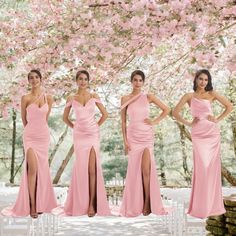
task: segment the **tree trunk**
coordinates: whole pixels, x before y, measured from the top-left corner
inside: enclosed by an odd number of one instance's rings
[[[236,82],[235,78],[231,78],[229,82],[229,96],[230,100],[235,108],[236,106]],[[230,118],[231,116],[231,124],[233,136],[233,143],[235,156],[236,158],[236,112],[234,109],[233,112],[232,111]]]
[[[232,186],[236,186],[235,183],[236,185],[236,178],[230,173],[231,172],[227,170],[227,168],[222,165],[221,172],[224,177]],[[185,129],[183,133],[187,139],[188,138],[191,142],[192,141],[191,138],[190,132],[186,129]],[[176,121],[177,125],[179,125],[178,121],[177,123]]]
[[[232,125],[233,139],[234,150],[235,156],[236,158],[236,120],[233,121],[232,119]]]
[[[187,162],[186,144],[185,141],[186,135],[185,137],[186,131],[186,130],[185,126],[179,123],[176,124],[178,125],[180,132],[180,140],[181,144],[182,156],[183,162],[182,162],[184,173],[184,178],[188,185],[192,184],[191,183],[191,174],[188,167]]]
[[[68,163],[71,158],[74,151],[74,149],[73,145],[72,145],[69,150],[67,154],[65,159],[63,160],[61,165],[56,174],[56,175],[53,180],[53,184],[58,184],[58,183],[60,179],[62,174],[63,174],[64,170],[66,167]]]
[[[24,159],[23,159],[20,164],[16,170],[14,174],[14,179],[15,177],[21,168],[24,162]]]
[[[222,177],[223,176],[232,186],[236,186],[236,178],[233,176],[232,175],[223,165],[221,168]]]
[[[159,139],[159,146],[161,155],[160,156],[160,166],[161,178],[161,182],[163,186],[166,186],[167,184],[166,179],[166,175],[164,170],[165,166],[165,162],[163,156],[163,151],[164,147],[163,140],[163,136],[162,132],[158,133],[157,135]]]
[[[60,137],[57,143],[53,149],[49,157],[49,166],[51,166],[51,164],[59,147],[64,140],[64,138],[65,138],[68,131],[68,126],[66,126],[66,128]]]
[[[10,183],[14,183],[14,176],[15,160],[15,151],[16,135],[16,111],[13,109],[12,119],[13,121],[12,139],[12,147],[11,162],[10,180]]]

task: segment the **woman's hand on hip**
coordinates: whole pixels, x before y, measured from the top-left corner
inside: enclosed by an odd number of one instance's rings
[[[124,146],[125,144],[125,155],[128,155],[128,153],[131,149],[130,144],[127,142],[125,142]]]
[[[148,118],[146,118],[145,120],[144,118],[144,123],[148,125],[151,125],[152,126],[156,124],[154,121]]]
[[[195,116],[193,120],[190,124],[190,127],[192,127],[199,122],[200,119],[196,117]]]
[[[208,115],[207,117],[207,121],[208,120],[212,122],[217,123],[218,122],[217,118],[212,115]]]

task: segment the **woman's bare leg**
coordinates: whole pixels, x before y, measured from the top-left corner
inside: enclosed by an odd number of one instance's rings
[[[145,148],[143,153],[141,166],[142,172],[143,185],[144,193],[144,200],[143,211],[143,215],[148,215],[151,213],[150,200],[150,169],[151,165],[149,149]]]
[[[27,170],[28,184],[30,203],[30,214],[32,218],[36,218],[38,217],[38,213],[36,211],[36,190],[37,172],[37,160],[34,151],[33,152],[32,148],[29,148],[26,155],[27,163]]]
[[[94,147],[92,147],[90,151],[89,162],[88,168],[89,176],[89,198],[90,196],[89,202],[88,215],[89,217],[93,217],[96,213],[96,183],[97,179],[96,166],[96,153],[94,149]]]

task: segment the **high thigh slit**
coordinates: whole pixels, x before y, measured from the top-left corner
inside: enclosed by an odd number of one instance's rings
[[[127,108],[127,112],[129,116],[130,120],[127,129],[127,139],[129,143],[131,149],[128,153],[128,165],[125,183],[125,187],[121,206],[120,211],[120,215],[127,217],[134,217],[139,215],[143,213],[144,199],[144,193],[142,175],[142,169],[141,167],[143,154],[146,149],[148,150],[150,159],[150,181],[149,185],[150,195],[150,203],[151,213],[158,215],[163,214],[167,214],[168,211],[163,207],[160,191],[159,181],[158,183],[155,161],[153,152],[154,144],[154,134],[153,127],[144,123],[144,119],[149,117],[149,103],[146,94],[139,94],[123,105],[121,109]]]
[[[27,176],[28,186],[29,193],[30,209],[32,206],[32,201],[34,201],[35,209],[36,210],[37,208],[36,202],[37,203],[36,197],[37,199],[37,195],[38,189],[37,191],[38,174],[38,162],[36,154],[34,150],[30,147],[26,150],[26,163],[27,167],[26,168],[27,172]],[[34,196],[31,196],[30,185],[30,178],[29,176],[31,176],[32,179],[33,177],[31,175],[35,175],[35,179],[33,188],[32,192],[33,192]],[[37,166],[35,168],[34,166],[33,174],[31,172],[32,167],[29,166],[32,165],[32,158],[34,159],[33,162],[36,162],[33,164]],[[29,152],[32,151],[32,153]],[[28,163],[30,162],[31,164]]]
[[[147,201],[149,202],[148,207],[148,209],[145,209],[146,214],[150,208],[151,210],[150,203],[150,172],[151,162],[149,150],[146,147],[143,152],[141,163],[142,175],[143,192],[144,202],[144,204],[143,211],[145,207],[145,202]],[[144,158],[148,158],[148,170],[146,174],[146,167],[147,166],[143,167]],[[148,179],[148,186],[145,186],[145,182],[147,182],[146,179]],[[145,151],[147,151],[147,153],[148,153],[146,157],[145,156]],[[147,191],[148,193],[148,199],[146,199],[147,197]]]
[[[91,201],[91,190],[90,192],[91,187],[90,184],[91,186],[90,177],[91,179],[90,166],[90,162],[92,157],[90,156],[94,155],[95,157],[95,162],[93,168],[92,166],[92,170],[94,168],[93,172],[94,171],[95,172],[94,176],[95,180],[94,179],[95,183],[95,188],[94,186],[95,191],[94,196],[94,202],[92,203],[95,213],[97,213],[97,173],[96,169],[97,165],[96,160],[96,153],[93,146],[92,147],[90,150],[89,159],[88,169],[89,177],[89,194],[90,198],[89,203],[90,206],[90,202],[93,201],[92,199]],[[93,154],[91,153],[94,152]]]
[[[76,119],[73,130],[73,141],[74,145],[75,159],[73,165],[72,174],[69,188],[67,197],[65,202],[64,207],[59,207],[53,210],[53,214],[61,215],[74,216],[85,215],[88,213],[89,201],[89,176],[88,169],[90,152],[93,147],[95,153],[96,159],[96,214],[102,216],[107,215],[111,215],[107,199],[102,172],[100,160],[100,151],[99,153],[100,146],[99,127],[95,120],[95,112],[96,102],[100,103],[100,99],[91,98],[84,106],[75,100],[68,102],[66,106],[71,106],[74,110],[76,115]]]
[[[30,199],[28,185],[27,160],[27,156],[28,150],[32,149],[36,159],[37,163],[37,176],[36,180],[37,184],[36,188],[36,212],[41,213],[48,213],[57,206],[50,175],[48,160],[48,152],[49,148],[50,136],[49,130],[46,118],[48,110],[48,106],[47,102],[46,95],[42,95],[45,96],[45,103],[42,107],[38,107],[37,104],[33,103],[26,108],[27,112],[27,124],[24,129],[23,136],[23,142],[25,153],[24,168],[17,199],[13,207],[8,207],[2,210],[2,215],[13,216],[28,216],[30,213]]]

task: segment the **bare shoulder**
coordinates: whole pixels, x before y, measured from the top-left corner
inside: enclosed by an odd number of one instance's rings
[[[156,96],[152,93],[148,93],[147,96],[151,98]]]
[[[22,102],[26,102],[27,103],[28,101],[29,103],[32,98],[30,94],[26,94],[22,96],[21,99]]]
[[[220,95],[217,91],[213,90],[211,91],[209,91],[209,95],[214,98],[216,98],[220,96]]]
[[[189,93],[185,93],[182,98],[188,101],[191,99],[192,99],[192,98],[194,94],[195,93],[191,92]]]
[[[69,95],[66,100],[66,102],[70,102],[74,99],[74,95],[72,94],[73,95]]]
[[[131,97],[130,95],[125,95],[121,97],[121,104],[123,104],[128,101]]]
[[[148,92],[147,97],[151,102],[153,99],[157,99],[158,98],[154,95],[156,94],[150,93],[149,94]]]
[[[213,90],[209,92],[210,98],[213,102],[215,100],[222,101],[223,98],[223,100],[227,98],[224,97],[224,95],[222,95],[216,91],[214,90]]]

